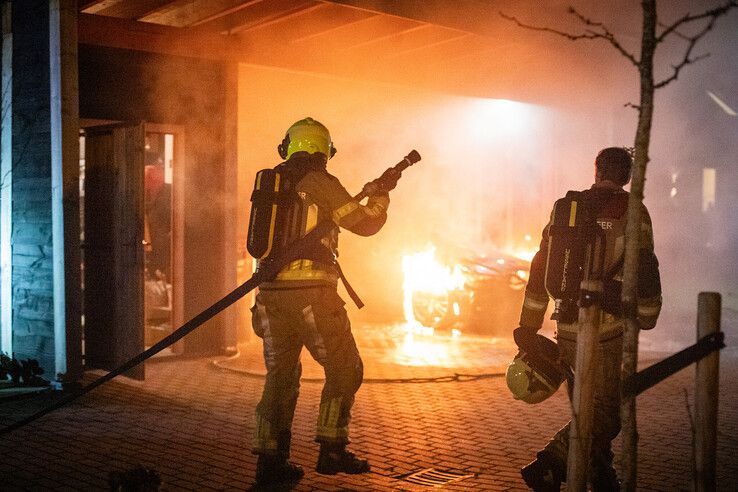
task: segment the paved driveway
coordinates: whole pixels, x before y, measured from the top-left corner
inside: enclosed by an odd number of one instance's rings
[[[515,349],[509,341],[485,339],[442,340],[433,366],[413,365],[413,348],[402,338],[388,339],[368,329],[357,332],[367,367],[368,382],[359,390],[352,425],[352,449],[370,458],[372,473],[360,476],[320,476],[312,470],[317,457],[317,445],[312,441],[321,387],[319,366],[307,363],[293,430],[293,460],[305,466],[306,476],[293,490],[432,490],[397,478],[429,467],[471,476],[444,486],[445,490],[526,490],[518,471],[568,418],[569,409],[564,390],[538,406],[513,401],[500,374]],[[259,345],[246,345],[237,359],[225,360],[197,359],[147,363],[147,381],[138,383],[119,378],[69,406],[0,440],[0,490],[106,490],[109,472],[143,465],[156,470],[161,476],[164,490],[247,490],[253,485],[256,458],[249,452],[253,413],[263,385]],[[639,397],[639,490],[690,490],[691,436],[688,406],[693,406],[694,370],[690,367]],[[738,491],[738,350],[730,347],[722,352],[718,455],[719,490]],[[0,424],[6,424],[48,403],[49,396],[0,402]],[[387,382],[395,378],[442,378],[424,382]],[[457,373],[485,375],[481,377],[443,378]],[[657,354],[643,354],[642,360],[658,358]],[[432,353],[433,342],[420,353]]]

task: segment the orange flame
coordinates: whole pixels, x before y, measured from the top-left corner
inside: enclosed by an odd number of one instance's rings
[[[463,273],[459,267],[450,268],[441,264],[435,257],[435,248],[431,247],[424,251],[403,257],[402,266],[404,276],[403,285],[403,305],[405,320],[403,341],[398,346],[394,358],[397,364],[412,366],[428,366],[445,367],[452,363],[452,347],[449,342],[459,336],[461,332],[455,329],[451,330],[451,337],[434,337],[434,328],[425,326],[416,319],[413,308],[413,296],[417,291],[433,295],[444,296],[451,290],[464,288],[465,279]]]
[[[423,326],[415,317],[412,304],[414,293],[421,292],[436,295],[445,295],[448,291],[456,289],[463,289],[466,280],[459,266],[450,268],[441,264],[435,257],[435,248],[431,247],[425,251],[403,257],[402,265],[404,277],[403,284],[403,308],[408,331],[421,334],[433,334],[433,328]]]

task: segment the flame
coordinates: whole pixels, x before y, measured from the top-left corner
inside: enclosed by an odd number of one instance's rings
[[[445,295],[449,290],[463,289],[465,282],[465,278],[458,264],[452,268],[442,265],[435,257],[435,248],[431,247],[425,251],[403,257],[402,266],[404,276],[403,285],[403,308],[406,322],[408,326],[408,331],[423,334],[433,334],[433,328],[424,327],[415,318],[412,304],[413,294],[417,291],[437,295]]]
[[[510,250],[510,254],[515,257],[526,261],[531,262],[536,253],[537,253],[540,248],[536,247],[534,248],[518,248],[511,251]]]
[[[531,234],[524,234],[524,240],[525,246],[520,246],[516,248],[509,252],[512,256],[526,261],[531,262],[536,253],[539,251],[539,247],[535,246],[532,242],[533,238]]]
[[[451,268],[440,263],[435,256],[435,248],[431,247],[424,251],[409,255],[403,256],[402,267],[404,277],[403,284],[403,306],[405,318],[403,341],[398,345],[394,360],[401,365],[446,367],[453,362],[450,341],[457,339],[462,334],[458,329],[452,329],[449,337],[434,336],[434,328],[422,325],[415,317],[413,309],[413,294],[419,292],[441,296],[445,296],[450,290],[463,289],[466,278],[458,265]],[[459,305],[455,303],[450,308],[458,315]]]

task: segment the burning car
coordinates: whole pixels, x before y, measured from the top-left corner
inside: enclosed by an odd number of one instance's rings
[[[436,250],[432,247],[425,251],[403,257],[404,289],[404,308],[406,320],[421,329],[450,332],[456,334],[463,332],[486,336],[507,336],[517,324],[531,261],[497,251],[483,255],[439,255],[442,259],[436,259]]]

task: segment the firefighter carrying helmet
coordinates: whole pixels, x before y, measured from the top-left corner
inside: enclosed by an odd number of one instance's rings
[[[522,347],[509,366],[506,373],[506,382],[515,399],[521,400],[527,403],[533,404],[542,402],[555,393],[565,378],[565,373],[558,361],[559,357],[559,351],[556,343],[541,335],[536,334],[530,344]]]
[[[324,125],[310,117],[308,117],[294,123],[287,131],[281,144],[278,145],[278,150],[280,157],[286,160],[290,158],[295,152],[306,152],[309,154],[322,153],[328,159],[332,158],[335,154],[336,150],[332,142],[329,131]]]

